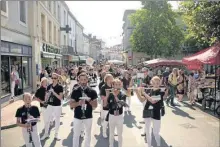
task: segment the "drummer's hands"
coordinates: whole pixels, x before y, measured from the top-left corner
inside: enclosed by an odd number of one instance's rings
[[[85,104],[85,100],[79,100],[79,105],[81,106]]]

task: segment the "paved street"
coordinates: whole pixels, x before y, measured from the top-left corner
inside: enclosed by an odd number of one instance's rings
[[[189,107],[186,103],[179,107],[174,108],[166,107],[166,115],[162,118],[161,135],[162,147],[219,147],[219,120],[199,110],[200,109]],[[125,114],[124,121],[125,119],[124,126],[123,139],[124,137],[123,147],[145,147],[144,137],[141,137],[142,130],[143,124],[139,123],[143,119],[141,118],[142,112],[142,105],[134,95],[132,98],[132,110],[131,114]],[[72,147],[72,138],[73,134],[72,129],[73,112],[70,110],[68,105],[63,106],[63,112],[65,113],[61,119],[60,133],[59,134],[60,140],[56,141],[54,139],[54,128],[51,129],[51,135],[49,139],[42,143],[44,147]],[[9,129],[5,130],[2,130],[2,147],[24,147],[24,142],[22,136],[21,129],[17,127]],[[101,128],[100,126],[99,111],[98,107],[94,112],[93,126],[92,130],[92,134],[91,147],[108,147],[108,139],[104,139],[100,132]],[[43,122],[39,122],[39,131],[42,136]],[[153,138],[153,146],[155,146],[155,142]],[[116,147],[117,147],[117,136],[116,139]],[[12,138],[14,138],[12,142]],[[83,145],[83,139],[82,142]]]

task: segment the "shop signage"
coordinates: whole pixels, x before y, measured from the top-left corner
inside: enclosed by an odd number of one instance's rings
[[[57,48],[44,43],[43,42],[42,49],[44,52],[45,52],[57,54],[60,54],[60,49]]]

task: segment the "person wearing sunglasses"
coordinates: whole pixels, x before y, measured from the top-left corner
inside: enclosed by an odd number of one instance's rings
[[[52,79],[53,83],[48,86],[47,88],[48,104],[46,114],[47,112],[47,118],[45,128],[45,132],[41,140],[44,140],[49,137],[49,130],[50,122],[53,116],[55,116],[55,139],[58,139],[58,132],[60,125],[60,118],[62,105],[61,107],[61,101],[63,98],[63,88],[62,86],[58,84],[58,79],[59,75],[55,73],[52,74]]]

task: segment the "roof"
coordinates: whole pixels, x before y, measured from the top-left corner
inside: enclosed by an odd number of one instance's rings
[[[136,12],[136,10],[125,10],[124,12],[123,21],[125,21],[128,16],[129,15]]]
[[[70,15],[72,19],[73,18],[76,22],[77,21],[76,17],[73,15],[71,11],[68,11],[69,17]]]

